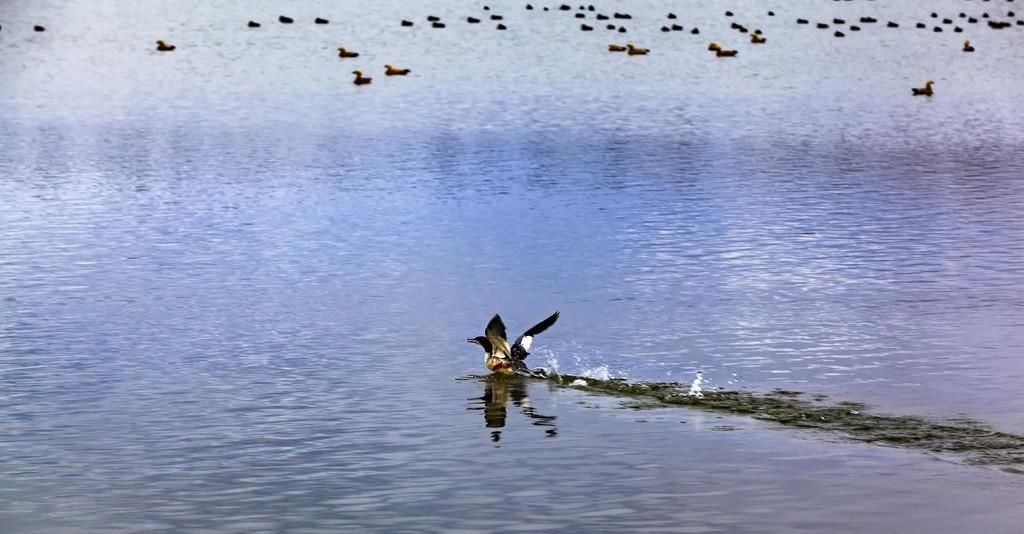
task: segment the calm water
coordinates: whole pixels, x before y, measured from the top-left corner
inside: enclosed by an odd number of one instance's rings
[[[1017,531],[1024,513],[1024,477],[915,452],[853,444],[751,420],[683,410],[624,410],[620,400],[532,383],[489,384],[478,348],[465,344],[499,310],[516,333],[558,308],[562,320],[540,338],[531,362],[577,372],[602,368],[634,380],[688,380],[700,368],[714,386],[762,391],[783,387],[870,403],[880,413],[976,418],[1004,431],[1024,433],[1024,162],[1022,30],[967,25],[964,34],[913,29],[913,22],[985,11],[1004,19],[1006,2],[804,2],[775,7],[776,17],[718,2],[621,4],[605,11],[630,11],[629,33],[581,32],[571,14],[522,10],[522,2],[491,2],[510,29],[466,25],[461,17],[485,14],[477,5],[382,2],[369,9],[332,3],[8,2],[0,5],[0,486],[0,532],[124,531],[581,530],[699,532]],[[867,16],[881,21],[843,39],[794,21]],[[770,40],[757,49],[728,27],[727,8]],[[607,54],[606,45],[626,38],[653,49],[646,58]],[[668,10],[703,34],[658,32]],[[740,50],[738,59],[718,60],[704,50],[712,38]],[[406,79],[385,79],[385,61],[414,70]],[[908,95],[930,77],[938,82],[931,100]],[[369,87],[351,85],[353,67],[375,76]],[[170,55],[151,50],[157,37],[179,45]],[[335,58],[339,43],[362,53],[355,61]],[[427,13],[445,17],[447,30],[424,27]],[[973,56],[959,51],[965,37],[979,49]],[[276,24],[279,13],[295,16],[294,26]]]

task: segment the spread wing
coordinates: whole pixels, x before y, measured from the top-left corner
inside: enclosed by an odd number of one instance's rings
[[[554,324],[558,320],[560,313],[557,311],[550,316],[527,330],[515,340],[511,352],[513,358],[521,360],[525,359],[532,344],[533,338],[546,330]]]
[[[495,314],[486,326],[485,335],[492,347],[492,355],[501,358],[505,358],[509,356],[511,352],[507,339],[505,326],[499,314]]]

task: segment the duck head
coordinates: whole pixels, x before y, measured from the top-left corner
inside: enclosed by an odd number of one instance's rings
[[[492,350],[492,346],[488,339],[484,336],[479,336],[472,338],[468,338],[466,341],[469,343],[477,344],[483,348],[487,354],[491,354]]]
[[[356,75],[358,77],[362,77],[363,74],[362,71],[357,69],[357,70],[352,71],[352,74]]]

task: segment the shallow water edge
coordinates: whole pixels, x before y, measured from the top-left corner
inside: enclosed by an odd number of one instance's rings
[[[600,380],[584,376],[552,373],[548,376],[468,376],[459,379],[497,381],[537,380],[585,391],[631,398],[642,402],[629,406],[636,409],[675,406],[725,413],[750,416],[756,419],[775,422],[785,426],[822,431],[837,434],[849,440],[951,455],[967,464],[976,465],[1001,466],[1003,471],[1016,474],[1024,474],[1024,436],[995,430],[985,423],[967,418],[939,420],[915,416],[899,416],[871,413],[864,402],[835,401],[826,395],[783,389],[776,389],[766,393],[742,390],[710,390],[698,395],[690,394],[686,385],[676,382],[633,382],[623,379]]]

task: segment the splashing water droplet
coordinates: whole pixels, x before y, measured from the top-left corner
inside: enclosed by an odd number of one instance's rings
[[[697,371],[696,375],[691,383],[688,395],[696,397],[703,397],[702,386],[704,379],[701,371]]]

